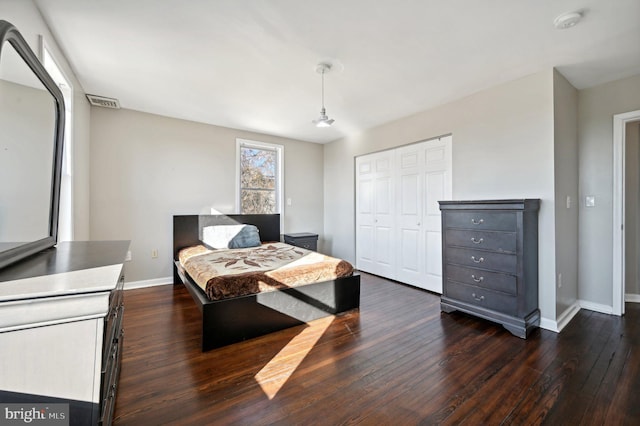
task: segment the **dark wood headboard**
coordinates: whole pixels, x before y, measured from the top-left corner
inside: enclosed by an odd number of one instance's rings
[[[204,226],[223,225],[250,224],[254,225],[258,228],[261,241],[265,242],[270,241],[280,241],[280,214],[274,214],[240,215],[231,214],[229,215],[183,215],[173,216],[173,258],[177,261],[178,254],[181,249],[201,243],[202,230]]]

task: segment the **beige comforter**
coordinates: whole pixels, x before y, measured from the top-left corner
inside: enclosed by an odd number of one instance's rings
[[[353,267],[349,262],[283,243],[266,243],[259,247],[221,250],[211,250],[202,245],[186,248],[180,251],[179,256],[180,264],[192,278],[206,293],[211,300],[217,300],[269,291],[349,276],[353,274]]]

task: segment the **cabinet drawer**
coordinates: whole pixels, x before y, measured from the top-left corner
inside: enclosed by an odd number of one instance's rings
[[[479,230],[487,230],[510,231],[515,232],[517,228],[517,220],[516,213],[512,212],[498,212],[477,211],[473,212],[447,212],[445,226],[448,228],[457,228]]]
[[[124,305],[117,305],[111,308],[105,320],[105,330],[103,338],[103,358],[102,365],[105,365],[106,360],[109,355],[111,345],[117,342],[118,336],[120,332],[124,310]]]
[[[459,248],[447,248],[444,255],[446,262],[469,267],[503,272],[515,274],[517,269],[517,259],[516,255]]]
[[[317,239],[296,239],[294,240],[289,241],[286,243],[299,247],[314,251],[317,250]]]
[[[446,281],[444,290],[447,297],[476,306],[500,312],[512,316],[517,314],[517,297],[495,292],[480,287],[467,285],[450,281]]]
[[[445,279],[488,289],[513,295],[517,295],[517,280],[515,275],[511,275],[486,271],[484,270],[469,268],[453,265],[447,265],[446,270],[446,275]]]
[[[290,234],[284,234],[284,242],[288,244],[303,248],[314,251],[317,251],[317,247],[318,235],[311,233],[294,233]]]
[[[512,232],[480,231],[450,229],[445,230],[446,241],[448,246],[458,246],[475,248],[480,249],[493,250],[508,253],[516,253],[516,234]]]
[[[117,343],[114,345],[113,356],[110,360],[110,365],[106,373],[102,376],[103,384],[101,392],[101,419],[98,425],[111,425],[115,408],[116,396],[118,385],[123,345],[123,334],[121,333]]]
[[[119,361],[121,356],[123,345],[124,330],[121,329],[117,336],[114,340],[112,344],[108,345],[108,356],[103,365],[101,373],[101,395],[104,395],[108,388],[112,383],[111,379],[114,375],[114,371],[118,370],[120,364]]]

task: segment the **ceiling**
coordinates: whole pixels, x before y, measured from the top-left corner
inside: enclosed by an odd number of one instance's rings
[[[329,0],[319,1],[300,0],[34,0],[74,70],[85,92],[119,99],[123,108],[313,142],[324,143],[455,100],[483,89],[556,67],[578,90],[640,73],[640,0]],[[336,120],[331,128],[317,128],[310,122],[319,116],[321,105],[321,76],[314,71],[320,61],[331,61],[335,68],[325,76],[325,104],[329,117]],[[554,29],[553,20],[560,13],[579,10],[584,16],[577,26],[567,30]]]

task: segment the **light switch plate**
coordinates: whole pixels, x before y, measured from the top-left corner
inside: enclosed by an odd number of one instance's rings
[[[595,197],[593,196],[586,196],[585,199],[585,206],[588,207],[594,207],[595,205]]]

